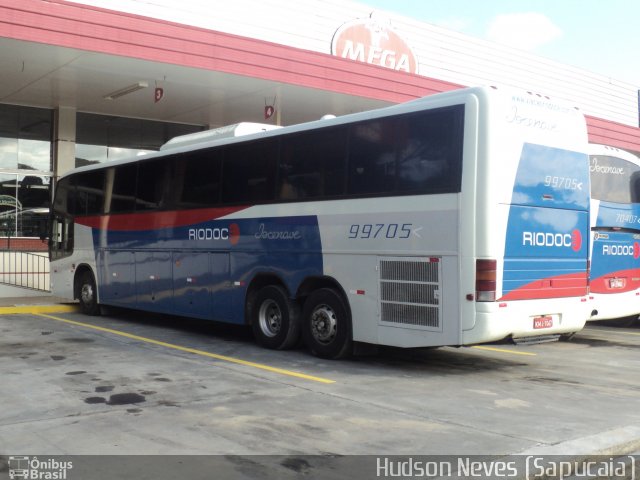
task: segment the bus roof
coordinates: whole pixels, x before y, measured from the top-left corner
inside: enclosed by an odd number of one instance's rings
[[[280,128],[280,126],[266,124],[246,122],[239,123],[199,132],[178,136],[171,139],[160,147],[160,151],[193,145],[220,139],[229,138],[258,133]]]
[[[406,113],[419,110],[424,103],[433,107],[450,105],[454,102],[461,102],[471,95],[485,98],[497,94],[501,95],[510,94],[529,95],[534,96],[534,94],[510,87],[484,86],[476,87],[468,87],[421,97],[411,101],[371,110],[353,113],[333,118],[326,118],[331,116],[326,116],[321,119],[282,127],[272,125],[248,122],[244,122],[214,129],[175,137],[164,144],[159,152],[153,152],[140,156],[76,168],[61,176],[65,177],[78,172],[104,168],[127,163],[132,163],[166,155],[170,153],[180,153],[201,148],[205,148],[244,140],[237,137],[248,137],[247,141],[259,136],[272,136],[309,130],[317,128],[341,125],[363,120],[373,119],[395,114]],[[552,99],[546,99],[550,104],[563,103]]]

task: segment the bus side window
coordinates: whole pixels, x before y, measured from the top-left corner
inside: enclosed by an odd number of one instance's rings
[[[182,155],[176,160],[172,174],[172,191],[178,207],[183,208],[211,206],[217,205],[220,200],[222,159],[222,150],[210,149],[209,150],[197,151]]]
[[[73,206],[69,205],[69,212],[78,215],[94,215],[102,213],[104,201],[104,170],[96,170],[79,174],[76,179],[76,189],[74,195],[75,201]]]
[[[115,167],[115,176],[113,184],[113,188],[110,208],[108,213],[122,213],[134,211],[137,179],[137,166],[134,162],[133,164],[126,164]]]
[[[346,141],[346,127],[324,129],[313,132],[305,132],[285,137],[282,142],[279,170],[279,185],[278,190],[280,199],[289,200],[337,196],[344,193]]]
[[[460,188],[461,179],[460,166],[462,161],[461,150],[458,146],[462,144],[460,121],[456,110],[450,109],[441,109],[428,112],[423,112],[404,118],[398,122],[398,181],[397,186],[399,191],[413,191],[424,193],[457,192]]]
[[[395,121],[390,118],[357,123],[351,127],[349,139],[349,151],[348,194],[367,194],[391,192],[395,190],[396,164]]]
[[[71,181],[71,177],[67,177],[59,180],[56,190],[56,194],[54,199],[53,208],[55,211],[75,214],[74,206],[76,201],[75,188]]]
[[[136,194],[136,203],[135,207],[136,211],[149,211],[158,210],[163,206],[168,184],[170,180],[168,174],[169,169],[168,167],[173,158],[162,158],[149,161],[144,161],[139,164],[138,170]]]
[[[275,199],[275,176],[278,151],[278,139],[266,139],[245,144],[231,145],[224,149],[224,162],[223,169],[224,177],[222,199],[223,203],[252,202],[267,202]]]

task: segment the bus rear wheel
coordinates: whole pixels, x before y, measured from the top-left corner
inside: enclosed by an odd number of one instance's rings
[[[97,294],[96,285],[92,272],[86,271],[81,274],[79,288],[79,300],[82,312],[87,315],[95,316],[100,314],[100,309],[97,300]]]
[[[299,306],[290,300],[285,289],[279,286],[270,285],[259,289],[252,302],[251,315],[251,322],[254,336],[259,344],[267,348],[280,350],[291,348],[298,342],[300,334]]]
[[[316,356],[328,359],[340,359],[350,355],[352,344],[351,319],[350,314],[342,298],[335,290],[328,288],[322,288],[312,293],[307,299],[304,305],[302,327],[302,335],[307,348]]]

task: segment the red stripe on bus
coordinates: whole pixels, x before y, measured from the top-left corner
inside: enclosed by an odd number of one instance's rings
[[[75,223],[100,230],[123,231],[140,231],[179,227],[201,223],[206,221],[215,220],[248,208],[247,206],[230,207],[190,210],[168,211],[141,213],[86,216],[75,217]]]
[[[613,293],[620,293],[632,291],[640,288],[640,269],[629,269],[608,273],[600,277],[591,280],[591,286],[590,291],[593,293],[602,293],[606,294]],[[610,282],[613,280],[624,281],[624,287],[617,287],[614,285],[618,282]]]

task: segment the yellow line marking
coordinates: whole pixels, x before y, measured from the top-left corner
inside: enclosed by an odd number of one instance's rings
[[[517,355],[533,356],[537,356],[537,354],[535,353],[512,350],[499,348],[484,346],[473,346],[470,348],[473,348],[483,350],[503,353],[507,353]]]
[[[53,316],[42,313],[34,314],[43,317],[73,325],[84,327],[152,344],[161,346],[172,349],[194,354],[232,363],[259,369],[283,375],[317,382],[327,384],[334,384],[334,380],[309,375],[253,362],[222,355],[164,342],[108,328],[93,325]]]
[[[22,306],[0,307],[0,315],[5,314],[30,314],[53,313],[67,313],[79,311],[79,305],[24,305]]]

